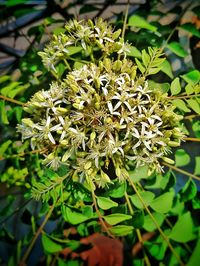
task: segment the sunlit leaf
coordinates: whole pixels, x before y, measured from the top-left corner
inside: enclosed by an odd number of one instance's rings
[[[188,83],[196,84],[197,83],[200,81],[200,72],[197,70],[193,70],[183,75],[181,75],[181,79],[182,78]]]
[[[149,216],[151,215],[146,215],[144,219],[144,223],[143,228],[149,232],[151,232],[157,229],[157,225],[155,225],[155,224],[151,217]],[[157,222],[158,225],[161,226],[165,218],[166,217],[162,214],[157,212],[152,212],[153,217],[154,217]]]
[[[184,149],[178,149],[175,153],[175,159],[176,165],[177,167],[181,167],[186,165],[190,163],[190,158],[189,154],[186,153]]]
[[[172,95],[176,95],[180,93],[181,91],[180,80],[178,77],[174,79],[171,84],[171,89],[170,87]]]
[[[172,101],[173,105],[174,105],[181,110],[183,110],[185,112],[190,112],[190,110],[187,106],[185,102],[181,99],[175,99]]]
[[[169,238],[177,242],[181,243],[185,243],[194,239],[195,239],[196,235],[193,232],[194,225],[192,219],[190,212],[188,212],[181,215],[176,223],[172,229],[171,234],[170,232]]]
[[[156,27],[152,25],[143,18],[137,15],[133,15],[129,18],[128,23],[129,24],[127,25],[136,27],[140,28],[144,28],[154,32],[158,30],[157,29]]]
[[[152,202],[155,196],[154,193],[153,193],[149,191],[142,191],[141,190],[140,195],[147,206]],[[144,207],[137,195],[131,195],[130,198],[132,202],[136,207],[140,209],[144,208]]]
[[[193,99],[188,99],[187,102],[190,108],[196,112],[198,114],[200,114],[200,105],[197,100]]]
[[[44,248],[45,252],[50,253],[55,253],[62,250],[63,249],[62,245],[58,244],[49,238],[46,234],[42,234],[42,244]]]
[[[150,207],[155,211],[159,213],[165,213],[169,211],[171,209],[173,201],[174,195],[174,191],[170,191],[172,192],[167,192],[157,197],[150,203]]]
[[[113,214],[109,214],[111,215],[104,216],[105,221],[111,225],[115,225],[123,221],[131,219],[133,217],[130,215],[128,215],[120,213],[115,213]]]
[[[118,203],[115,202],[108,198],[104,197],[97,197],[97,202],[99,207],[104,210],[110,209],[110,208],[118,206]]]
[[[176,42],[172,42],[167,45],[167,46],[172,52],[181,57],[184,57],[188,55],[188,54],[181,45],[180,43]]]
[[[187,264],[187,266],[194,266],[199,264],[199,259],[200,243],[200,238],[198,238],[198,240],[196,244],[195,248],[194,248],[190,258]]]
[[[134,228],[132,226],[124,225],[119,225],[115,226],[112,226],[114,227],[110,228],[111,233],[112,233],[117,236],[124,236],[129,234],[132,233],[132,232]]]
[[[172,80],[174,76],[173,75],[171,64],[167,61],[169,60],[164,60],[162,64],[161,65],[161,69],[160,70],[170,77]]]

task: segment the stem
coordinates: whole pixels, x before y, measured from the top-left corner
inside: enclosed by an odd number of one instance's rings
[[[186,137],[184,138],[183,139],[183,140],[195,142],[200,142],[200,139],[198,138]]]
[[[129,4],[130,4],[129,0],[127,2],[127,4],[125,14],[123,25],[122,34],[122,38],[124,39],[126,28],[127,21],[129,8]]]
[[[162,162],[162,164],[170,168],[171,169],[172,169],[183,174],[184,175],[191,177],[194,179],[198,180],[199,181],[200,181],[200,177],[197,176],[181,169],[175,166],[169,164],[165,162]]]
[[[1,95],[0,94],[0,99],[2,99],[6,101],[8,101],[14,103],[18,105],[26,106],[27,104],[17,100],[15,100],[11,98]]]
[[[130,177],[128,178],[130,183],[133,188],[139,199],[143,205],[145,209],[156,226],[159,232],[163,238],[166,242],[169,248],[180,264],[180,265],[184,266],[186,264],[184,264],[179,256],[174,249],[169,240],[167,236],[166,236],[161,228],[152,214],[144,201]]]
[[[92,195],[94,206],[99,218],[99,220],[102,225],[104,229],[110,237],[114,238],[114,237],[110,232],[106,225],[100,212],[98,208],[96,200],[96,196],[93,190],[92,191]]]
[[[71,68],[69,64],[66,59],[63,59],[64,62],[68,69],[71,70]]]
[[[133,209],[127,193],[126,191],[125,194],[125,198],[131,215],[135,214],[134,213],[134,210]],[[142,248],[144,245],[140,230],[138,229],[136,229],[136,231],[140,245],[141,245]],[[146,254],[145,250],[143,248],[144,259],[146,263],[147,266],[151,266],[151,264],[147,255]]]
[[[182,119],[186,119],[190,120],[194,118],[199,117],[200,115],[190,115],[186,116]]]
[[[8,156],[4,157],[0,157],[0,161],[6,159],[18,157],[22,157],[22,156],[30,154],[41,153],[41,154],[48,150],[47,148],[43,148],[45,149],[40,149],[34,150],[30,152],[26,152],[25,154],[25,152],[21,153]]]
[[[166,97],[169,99],[185,99],[189,98],[198,97],[200,96],[200,94],[195,94],[197,95],[188,95],[176,96],[172,96]]]
[[[34,245],[36,241],[43,229],[50,217],[54,209],[55,205],[52,205],[43,222],[37,231],[35,235],[32,239],[30,244],[22,258],[22,259],[19,264],[20,266],[24,266],[26,265],[25,263]]]

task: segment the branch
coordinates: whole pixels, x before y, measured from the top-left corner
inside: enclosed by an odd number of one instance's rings
[[[169,164],[165,162],[162,162],[162,164],[168,167],[169,167],[169,168],[181,173],[186,176],[192,177],[192,178],[197,180],[200,181],[200,177],[197,176],[188,172],[177,167]]]
[[[0,99],[2,99],[6,101],[8,101],[14,103],[18,105],[26,106],[26,103],[20,102],[22,101],[15,100],[11,98],[1,95],[0,94]]]
[[[31,242],[22,258],[19,264],[19,266],[25,266],[26,264],[26,260],[27,260],[32,249],[36,241],[43,229],[50,217],[54,209],[55,205],[52,205],[49,210],[49,211],[46,216],[43,222],[39,228],[38,229],[35,235],[32,239]]]
[[[168,238],[164,233],[160,226],[159,225],[157,221],[152,214],[144,201],[137,189],[131,178],[130,177],[128,178],[130,183],[138,197],[145,209],[149,215],[153,222],[156,226],[159,232],[163,238],[166,242],[169,248],[173,254],[174,255],[181,266],[185,266],[185,265],[182,261],[178,254],[177,254],[175,250],[171,244]]]

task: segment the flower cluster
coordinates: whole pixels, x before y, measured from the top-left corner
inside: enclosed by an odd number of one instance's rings
[[[80,47],[82,50],[82,57],[86,59],[95,53],[95,60],[103,56],[107,56],[116,53],[120,55],[125,55],[129,50],[129,45],[125,43],[120,36],[121,30],[114,31],[110,25],[105,21],[100,18],[93,23],[91,20],[85,21],[84,20],[80,21],[72,20],[67,23],[65,27],[65,32],[58,35],[54,35],[52,40],[46,47],[43,52],[39,52],[39,54],[42,58],[44,65],[50,70],[56,71],[55,66],[59,60],[70,60],[71,48],[76,47]]]
[[[126,174],[125,167],[128,160],[135,161],[136,166],[147,164],[152,169],[161,170],[160,159],[164,158],[170,151],[170,146],[179,146],[182,135],[178,124],[181,117],[174,112],[174,107],[169,101],[166,94],[157,89],[149,89],[148,82],[141,79],[135,79],[131,76],[135,71],[135,67],[132,62],[125,59],[122,61],[113,61],[109,59],[105,59],[99,66],[91,63],[69,73],[64,81],[60,83],[56,82],[52,83],[48,91],[41,90],[34,95],[25,109],[31,114],[31,118],[26,118],[22,120],[22,125],[17,126],[24,139],[31,138],[31,142],[32,148],[38,148],[49,147],[50,154],[47,155],[44,163],[56,169],[63,163],[69,164],[80,178],[89,178],[102,186],[106,183],[110,182],[110,178],[103,170],[110,161],[114,164],[116,171],[116,176],[122,180]]]
[[[148,165],[150,171],[162,171],[161,160],[168,160],[168,155],[172,147],[179,146],[183,137],[179,123],[182,117],[173,112],[175,108],[171,103],[167,95],[157,88],[150,88],[147,80],[143,77],[137,77],[137,68],[131,60],[127,59],[124,50],[122,59],[109,56],[114,52],[121,53],[126,44],[121,41],[121,47],[114,40],[119,38],[119,33],[113,33],[112,28],[100,19],[94,25],[91,21],[83,22],[72,21],[66,25],[67,35],[60,34],[50,45],[52,49],[52,43],[54,48],[51,59],[48,59],[48,46],[42,56],[44,61],[54,65],[60,52],[67,53],[68,46],[79,43],[83,49],[94,48],[96,44],[106,54],[96,63],[87,63],[80,68],[69,72],[63,80],[54,81],[50,86],[50,90],[39,90],[26,105],[25,109],[31,117],[22,119],[22,124],[18,126],[18,131],[22,133],[23,140],[30,139],[32,148],[46,149],[44,164],[56,169],[63,165],[67,165],[71,171],[74,179],[103,187],[112,182],[112,178],[127,179],[127,164],[131,161],[135,166]],[[108,172],[110,165],[114,166],[115,172],[113,177]]]

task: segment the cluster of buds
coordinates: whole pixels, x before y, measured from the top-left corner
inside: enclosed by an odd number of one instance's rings
[[[122,181],[128,176],[127,167],[128,162],[132,161],[136,167],[144,165],[148,165],[150,171],[156,171],[160,172],[162,168],[161,164],[162,160],[167,160],[172,147],[179,146],[183,137],[179,123],[182,117],[174,112],[175,107],[171,103],[168,95],[157,88],[150,88],[147,80],[137,76],[135,64],[124,56],[122,60],[105,57],[96,64],[89,63],[68,73],[64,80],[55,81],[50,85],[50,89],[38,91],[27,104],[25,108],[31,117],[22,119],[22,124],[17,126],[22,135],[23,139],[30,139],[32,148],[47,148],[48,152],[45,156],[44,164],[56,169],[65,164],[73,171],[73,178],[81,182],[85,181],[103,187],[113,181],[107,170],[112,163],[115,170],[115,177]],[[83,49],[87,46],[90,39],[94,38],[94,34],[99,33],[98,38],[101,45],[109,45],[112,31],[110,27],[100,39],[99,27],[93,25],[93,30],[78,22],[74,22],[66,26],[69,33],[70,43],[75,40],[79,28],[86,27],[84,38],[81,34],[78,40],[82,43]]]

